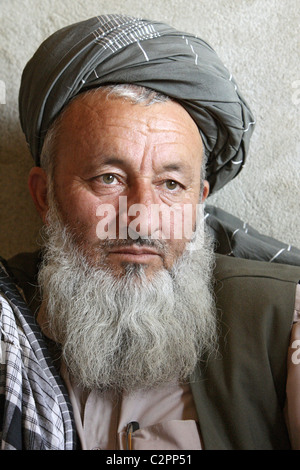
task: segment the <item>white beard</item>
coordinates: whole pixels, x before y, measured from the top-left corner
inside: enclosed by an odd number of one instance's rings
[[[39,280],[46,308],[49,331],[55,341],[61,345],[63,359],[76,382],[87,389],[110,389],[129,392],[138,389],[147,389],[176,380],[187,381],[194,370],[197,362],[216,350],[216,312],[212,291],[212,269],[214,257],[210,241],[204,242],[204,234],[197,235],[201,238],[200,249],[193,251],[187,250],[170,271],[162,269],[149,279],[140,265],[128,270],[123,276],[116,277],[110,269],[92,266],[72,239],[66,228],[62,226],[56,210],[50,210],[47,240],[43,262],[39,274]]]

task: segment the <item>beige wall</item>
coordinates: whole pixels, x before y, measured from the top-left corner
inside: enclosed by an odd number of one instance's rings
[[[257,124],[247,164],[242,173],[231,183],[210,199],[210,203],[217,205],[247,222],[264,233],[300,247],[300,148],[299,139],[300,105],[299,38],[299,0],[180,0],[136,0],[122,1],[84,0],[80,1],[68,0],[0,0],[1,57],[0,72],[0,255],[6,257],[21,251],[35,249],[40,222],[36,214],[27,189],[27,174],[33,164],[19,126],[17,100],[21,71],[42,40],[57,29],[73,22],[104,13],[124,13],[165,21],[182,30],[193,32],[208,41],[217,51],[238,82],[240,88],[255,113]]]

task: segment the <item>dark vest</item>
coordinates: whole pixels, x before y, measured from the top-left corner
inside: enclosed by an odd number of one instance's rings
[[[300,268],[295,266],[272,264],[260,261],[253,261],[217,255],[215,271],[215,292],[219,322],[219,348],[217,356],[198,366],[191,386],[198,414],[204,449],[240,449],[290,449],[290,444],[283,414],[287,369],[287,353],[295,303],[295,290],[300,277]],[[36,311],[40,302],[35,286],[39,254],[24,254],[17,256],[8,263],[8,267],[23,291],[32,311]]]
[[[283,412],[287,370],[287,353],[295,303],[295,290],[300,277],[300,268],[283,265],[227,257],[218,255],[215,273],[216,284],[215,289],[220,327],[220,344],[217,358],[212,358],[205,364],[200,364],[196,372],[195,381],[191,384],[199,418],[200,429],[205,449],[247,449],[289,449],[290,445]]]

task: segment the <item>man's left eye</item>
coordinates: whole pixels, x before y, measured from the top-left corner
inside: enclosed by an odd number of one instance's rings
[[[102,180],[105,184],[113,184],[111,183],[115,182],[115,176],[112,174],[105,174],[101,176]]]
[[[173,180],[169,180],[165,182],[165,184],[168,190],[173,190],[177,189],[179,185],[180,184]]]

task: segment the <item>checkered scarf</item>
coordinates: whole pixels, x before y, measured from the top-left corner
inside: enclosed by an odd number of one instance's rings
[[[54,367],[47,351],[46,345],[34,318],[15,285],[8,275],[2,263],[0,261],[0,319],[1,339],[0,362],[0,448],[6,450],[70,450],[75,449],[75,434],[70,403],[63,385]]]

